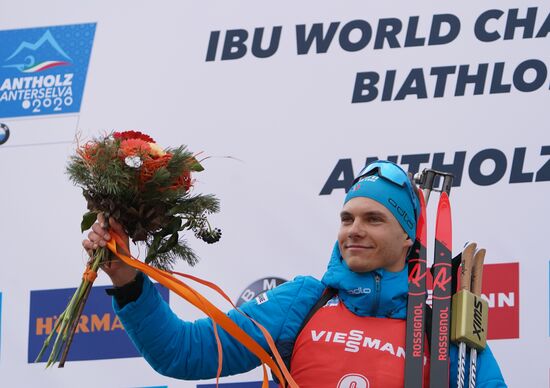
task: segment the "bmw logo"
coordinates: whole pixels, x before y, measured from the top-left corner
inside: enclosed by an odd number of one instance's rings
[[[2,123],[0,123],[0,145],[6,143],[9,138],[10,132],[8,126]]]

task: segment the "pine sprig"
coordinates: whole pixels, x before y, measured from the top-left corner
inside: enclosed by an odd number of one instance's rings
[[[193,196],[184,197],[178,200],[173,207],[169,210],[168,214],[173,215],[181,214],[186,215],[199,214],[203,212],[212,213],[217,213],[219,210],[219,201],[212,195],[197,195]]]

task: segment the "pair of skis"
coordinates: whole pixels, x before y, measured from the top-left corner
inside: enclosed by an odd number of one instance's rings
[[[476,250],[476,243],[469,243],[463,251],[462,258],[460,280],[460,290],[453,297],[453,308],[451,341],[458,343],[459,348],[458,365],[457,388],[465,388],[465,366],[467,345],[470,349],[470,358],[468,388],[474,388],[476,383],[477,361],[477,351],[485,349],[486,343],[488,306],[487,302],[481,299],[482,277],[485,249]]]
[[[444,179],[437,209],[435,237],[433,272],[433,282],[430,353],[430,370],[429,383],[431,388],[445,388],[449,386],[449,354],[451,311],[452,283],[452,236],[451,213],[449,196],[453,175],[432,170],[425,170],[420,180],[420,187],[423,191],[423,195],[419,195],[421,208],[417,229],[417,236],[409,257],[409,289],[407,315],[405,372],[405,388],[422,388],[424,383],[424,341],[426,322],[426,286],[427,264],[427,236],[426,203],[433,188],[435,177],[440,176]]]

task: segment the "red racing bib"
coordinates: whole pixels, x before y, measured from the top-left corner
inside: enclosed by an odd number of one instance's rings
[[[350,312],[337,298],[333,298],[322,308],[317,311],[303,329],[296,340],[291,362],[292,376],[301,388],[402,388],[404,384],[405,344],[406,321],[400,319],[361,317]],[[429,372],[429,358],[425,350],[424,386],[428,388]]]

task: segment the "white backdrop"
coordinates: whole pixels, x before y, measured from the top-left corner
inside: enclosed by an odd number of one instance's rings
[[[544,387],[549,385],[549,260],[546,250],[549,183],[544,174],[550,140],[547,121],[550,79],[544,72],[550,64],[545,22],[550,10],[547,1],[530,1],[535,38],[524,38],[524,27],[517,28],[512,39],[503,39],[509,10],[517,8],[518,18],[525,18],[529,8],[518,1],[492,1],[468,5],[451,2],[395,2],[373,5],[362,2],[282,1],[271,3],[247,1],[86,2],[77,4],[66,0],[17,2],[0,0],[0,32],[6,30],[97,22],[80,113],[18,117],[2,114],[4,102],[0,101],[0,121],[10,126],[10,139],[0,147],[0,273],[1,311],[0,386],[18,387],[131,387],[144,386],[195,387],[197,383],[177,381],[158,375],[140,358],[69,362],[65,369],[44,370],[44,364],[27,363],[30,291],[76,287],[85,259],[80,244],[79,222],[86,206],[79,190],[71,185],[63,172],[78,130],[85,139],[105,131],[132,129],[146,131],[165,147],[183,144],[212,157],[204,162],[205,171],[196,175],[196,190],[220,197],[222,209],[214,222],[224,230],[221,242],[210,246],[189,238],[202,261],[194,268],[176,267],[218,283],[235,300],[252,281],[273,276],[290,279],[301,273],[322,277],[336,234],[344,189],[335,189],[328,195],[319,195],[339,160],[350,159],[356,174],[369,157],[385,158],[394,154],[406,169],[407,155],[428,154],[420,168],[431,167],[435,153],[444,153],[444,164],[452,164],[455,152],[466,152],[461,184],[452,191],[454,253],[469,239],[488,249],[487,264],[519,262],[519,291],[514,304],[520,306],[519,337],[489,341],[510,387]],[[418,16],[418,37],[428,37],[433,15],[452,14],[460,21],[460,31],[452,43],[403,48],[410,17]],[[341,22],[327,53],[297,54],[297,25],[322,24],[325,33],[332,22]],[[338,42],[343,25],[356,20],[367,21],[372,28],[371,40],[363,49],[349,53]],[[352,102],[357,73],[378,72],[380,94],[373,102]],[[459,65],[469,65],[469,74],[477,73],[479,64],[489,64],[483,92],[474,96],[474,85],[467,85],[463,96],[455,95]],[[379,20],[393,17],[404,25],[397,38],[400,47],[373,49]],[[248,30],[247,53],[240,59],[220,60],[227,30]],[[269,58],[257,58],[251,52],[253,29],[264,27],[263,49],[267,47],[274,26],[282,26],[279,49]],[[485,30],[499,32],[502,38],[484,43],[473,34],[476,21],[487,9],[503,10],[501,18],[488,21]],[[515,148],[526,148],[522,171],[535,173],[530,182],[510,183]],[[434,98],[437,78],[429,73],[442,66],[457,67],[448,77],[443,97]],[[490,93],[495,63],[504,63],[502,84],[512,83],[509,93]],[[181,317],[192,320],[202,315],[172,294],[170,303]],[[380,101],[387,70],[396,70],[392,101]],[[475,155],[490,148],[489,155],[504,155],[507,163],[486,161],[476,170]],[[205,61],[212,31],[221,31],[215,61]],[[475,176],[490,175],[501,167],[506,170],[501,180],[482,186]],[[228,382],[260,380],[260,370],[222,380]],[[526,61],[536,68],[516,76],[516,85],[512,82],[515,69]],[[529,92],[517,88],[537,82],[536,75],[546,78],[541,87]],[[393,101],[402,85],[408,82],[410,94],[404,100]],[[428,97],[421,98],[419,71],[424,75]],[[349,36],[353,44],[362,38],[357,28]],[[102,274],[96,284],[107,285],[109,280]],[[406,80],[412,69],[418,78]]]

